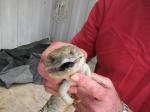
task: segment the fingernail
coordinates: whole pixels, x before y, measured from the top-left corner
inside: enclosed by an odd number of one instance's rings
[[[74,81],[79,81],[79,76],[75,75],[73,75],[72,77],[71,75],[71,79]]]

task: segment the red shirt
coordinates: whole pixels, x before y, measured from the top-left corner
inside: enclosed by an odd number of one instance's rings
[[[92,10],[87,21],[81,31],[72,39],[72,43],[87,51],[88,55],[88,60],[97,55],[97,60],[98,60],[95,71],[97,73],[106,76],[110,78],[114,84],[121,98],[128,104],[130,108],[136,112],[150,112],[150,0],[99,0],[95,5]]]

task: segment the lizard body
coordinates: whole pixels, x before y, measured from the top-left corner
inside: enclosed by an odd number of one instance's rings
[[[73,45],[70,45],[66,46],[56,49],[49,54],[48,55],[48,56],[45,63],[45,67],[47,71],[48,72],[50,77],[57,79],[64,79],[63,83],[60,85],[59,90],[60,96],[67,105],[69,105],[73,104],[74,100],[68,93],[70,86],[74,84],[70,79],[70,76],[75,73],[78,72],[82,72],[86,75],[90,77],[91,73],[89,66],[86,64],[86,60],[85,59],[84,54],[81,50],[81,49]]]

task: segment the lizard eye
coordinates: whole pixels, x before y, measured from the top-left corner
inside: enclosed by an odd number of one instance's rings
[[[51,59],[52,64],[55,60],[55,58],[51,58]]]
[[[48,56],[47,60],[48,60],[49,63],[54,63],[55,59],[53,56]]]

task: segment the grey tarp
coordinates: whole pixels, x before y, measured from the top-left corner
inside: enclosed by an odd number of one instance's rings
[[[4,49],[0,50],[0,85],[9,88],[12,84],[29,83],[31,82],[40,84],[42,83],[42,79],[38,73],[37,70],[37,66],[39,62],[40,58],[40,54],[50,45],[46,44],[43,44],[43,41],[39,41],[28,45],[23,46],[13,49]]]

